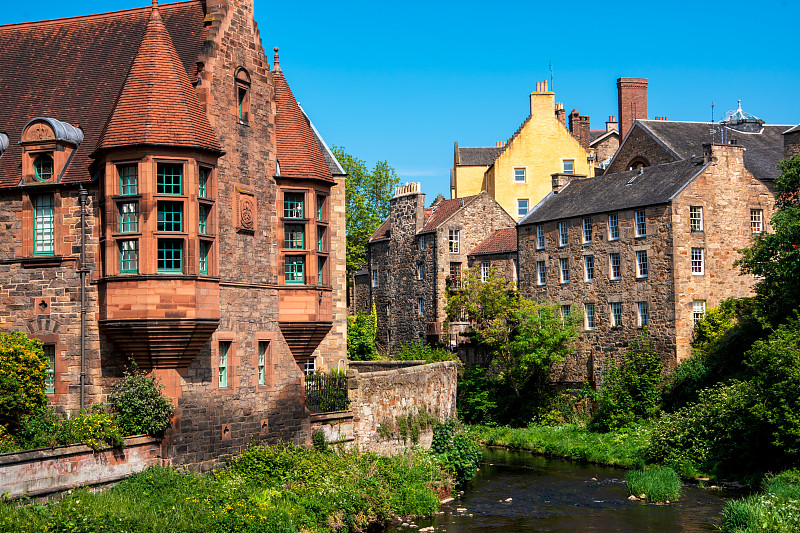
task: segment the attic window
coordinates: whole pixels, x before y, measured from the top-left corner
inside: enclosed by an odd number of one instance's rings
[[[48,153],[37,155],[34,161],[34,170],[36,179],[43,181],[49,180],[53,176],[54,166],[53,157]]]
[[[237,108],[236,111],[238,120],[240,124],[247,124],[249,121],[250,107],[250,99],[249,99],[251,80],[250,76],[246,69],[240,67],[236,70],[235,77],[235,95]]]

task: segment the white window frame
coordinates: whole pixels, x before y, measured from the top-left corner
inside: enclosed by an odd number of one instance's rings
[[[587,217],[582,219],[583,235],[583,243],[585,244],[592,243],[593,241],[592,221],[590,217]]]
[[[563,174],[567,174],[574,175],[575,173],[575,160],[573,159],[563,159],[562,162],[562,172]],[[568,163],[571,167],[568,171],[567,167]]]
[[[622,276],[621,261],[621,257],[619,253],[609,253],[609,279],[615,280],[619,280]],[[617,272],[615,276],[615,265]]]
[[[560,282],[563,284],[570,283],[569,260],[569,258],[559,258],[559,262]]]
[[[540,286],[546,286],[546,265],[545,261],[537,261],[537,284]]]
[[[618,214],[609,214],[608,219],[608,237],[609,241],[614,241],[619,239],[619,218]]]
[[[448,236],[448,242],[449,252],[455,254],[459,253],[460,245],[460,230],[457,228],[453,229],[449,229]]]
[[[596,326],[595,319],[595,303],[584,303],[584,329],[588,331],[594,330]]]
[[[519,168],[519,167],[513,169],[513,179],[514,183],[526,183],[526,168]],[[519,172],[521,172],[521,174],[522,180],[518,179],[519,177]]]
[[[568,245],[568,227],[567,222],[563,221],[558,223],[559,243],[559,247],[564,247]]]
[[[648,302],[637,302],[637,315],[638,327],[642,328],[648,326],[649,322],[649,315]]]
[[[421,316],[424,316],[424,302],[423,298],[418,298],[418,311]]]
[[[703,210],[703,206],[690,206],[690,214],[689,218],[690,224],[690,232],[700,232],[704,231]]]
[[[560,309],[561,315],[562,323],[566,323],[567,320],[571,312],[571,304],[562,304]]]
[[[526,216],[529,211],[529,199],[525,198],[518,198],[517,201],[517,212],[518,216]],[[525,201],[525,212],[520,212],[522,211],[522,207],[521,203]]]
[[[481,281],[485,283],[488,279],[489,275],[489,270],[491,266],[491,262],[482,262],[481,265]]]
[[[420,281],[424,281],[425,277],[424,268],[424,264],[419,262],[417,270],[417,280]]]
[[[750,209],[750,220],[751,234],[756,235],[761,234],[764,228],[763,219],[763,209]]]
[[[635,217],[635,237],[639,238],[641,237],[645,237],[647,234],[646,214],[644,210],[637,210],[634,215]]]
[[[704,248],[700,247],[692,247],[690,251],[690,255],[691,269],[692,275],[704,275],[704,254]]]
[[[612,302],[609,304],[611,327],[613,328],[618,327],[622,327],[623,308],[621,302]]]
[[[540,224],[536,226],[536,249],[541,250],[545,248],[545,240],[544,225]]]
[[[584,258],[584,281],[591,282],[595,280],[595,274],[594,255],[585,255]]]
[[[693,325],[696,325],[698,321],[704,318],[706,314],[706,300],[693,300],[692,305],[692,311]]]
[[[646,250],[640,250],[636,252],[637,278],[644,278],[648,277],[648,267],[647,254]]]

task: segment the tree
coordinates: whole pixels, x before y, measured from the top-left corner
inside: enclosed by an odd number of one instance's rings
[[[347,153],[343,147],[333,147],[332,151],[347,173],[346,184],[346,207],[347,265],[348,278],[366,262],[366,248],[369,237],[389,215],[389,202],[399,181],[395,170],[385,161],[379,161],[371,172],[364,161]]]
[[[771,222],[773,233],[764,233],[756,237],[750,247],[740,250],[742,257],[736,264],[740,265],[743,273],[760,276],[755,288],[756,295],[762,309],[762,314],[771,325],[776,326],[786,320],[800,305],[800,156],[796,155],[782,161],[779,166],[780,174],[775,183],[777,193],[776,200],[776,211],[772,217]]]
[[[47,402],[45,391],[46,372],[48,364],[44,356],[41,342],[27,337],[24,333],[16,332],[10,334],[0,333],[0,424],[13,434],[19,426],[23,418],[38,412],[43,409]]]

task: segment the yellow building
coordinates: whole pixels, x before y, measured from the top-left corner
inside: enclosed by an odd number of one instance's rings
[[[551,191],[553,174],[563,173],[594,177],[594,151],[584,149],[564,124],[563,109],[556,110],[555,93],[548,91],[547,81],[537,83],[537,90],[530,95],[530,114],[509,140],[494,147],[460,147],[455,142],[454,166],[451,170],[451,198],[470,196],[485,190],[512,216],[518,220]]]

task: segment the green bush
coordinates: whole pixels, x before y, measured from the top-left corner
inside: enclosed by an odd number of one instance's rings
[[[373,303],[373,309],[371,314],[367,314],[360,312],[356,316],[347,318],[347,358],[354,361],[376,360],[380,359],[378,352],[375,345],[376,335],[376,317]]]
[[[317,428],[312,431],[312,444],[315,450],[319,452],[327,452],[329,447],[325,434],[323,430]]]
[[[19,331],[10,334],[0,333],[0,425],[4,426],[12,435],[16,432],[23,418],[38,412],[46,406],[45,386],[47,362],[44,358],[41,341],[29,338]]]
[[[458,371],[457,396],[457,410],[462,421],[469,424],[493,424],[497,422],[497,418],[500,413],[501,402],[498,402],[498,398],[501,393],[502,386],[498,379],[492,375],[490,370],[484,367],[475,365],[476,366],[466,366]]]
[[[681,481],[678,475],[672,468],[666,467],[655,467],[642,470],[630,470],[626,475],[625,481],[629,491],[633,495],[639,497],[644,494],[647,501],[652,502],[658,502],[673,501],[679,498],[681,493]]]
[[[458,487],[462,486],[473,479],[482,458],[482,452],[475,438],[464,431],[455,420],[451,419],[435,426],[432,439],[431,452],[438,456],[443,464],[453,473]]]
[[[618,365],[612,362],[604,369],[602,388],[598,396],[598,411],[591,421],[591,429],[603,432],[623,427],[643,419],[651,418],[658,413],[661,394],[659,384],[663,367],[660,356],[655,347],[655,343],[649,340],[646,331],[634,341],[626,352],[620,356]]]
[[[56,439],[60,444],[83,443],[94,450],[98,450],[107,446],[120,447],[124,446],[124,435],[113,417],[106,413],[94,412],[92,413],[84,413],[62,420],[56,428]]]
[[[171,403],[162,395],[163,385],[153,376],[147,376],[144,372],[138,371],[134,363],[133,368],[125,371],[123,379],[116,384],[108,400],[110,407],[115,414],[119,425],[125,435],[147,434],[154,436],[162,433],[169,425],[173,410]]]
[[[52,447],[61,444],[69,444],[59,442],[57,433],[59,425],[64,417],[57,415],[53,409],[48,406],[35,413],[24,418],[16,434],[16,438],[20,449],[24,450],[29,449]]]
[[[720,528],[725,533],[759,533],[765,531],[773,533],[794,533],[800,530],[800,470],[789,470],[781,473],[773,477],[769,476],[763,482],[764,493],[753,495],[737,500],[731,500],[727,502],[722,512],[723,522]]]
[[[407,361],[422,360],[429,363],[452,360],[457,360],[457,356],[440,347],[436,347],[429,344],[425,344],[420,340],[404,343],[394,357],[395,359]]]

